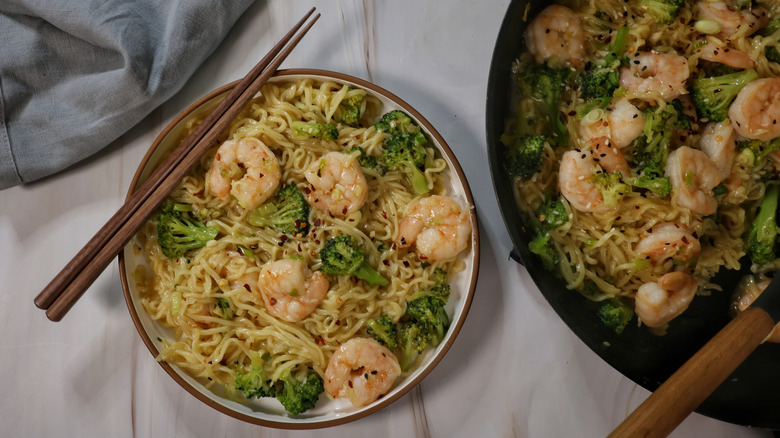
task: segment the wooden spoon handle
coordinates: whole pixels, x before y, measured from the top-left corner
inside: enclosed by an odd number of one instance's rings
[[[764,310],[752,307],[742,312],[707,343],[635,410],[611,433],[608,437],[666,437],[722,383],[773,330],[775,322]]]

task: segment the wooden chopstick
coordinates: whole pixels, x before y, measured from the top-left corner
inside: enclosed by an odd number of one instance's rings
[[[46,310],[47,317],[53,321],[59,321],[140,228],[176,186],[187,171],[194,166],[268,79],[273,75],[287,56],[321,15],[315,15],[296,37],[292,38],[316,9],[312,8],[249,73],[185,140],[149,177],[131,196],[126,202],[34,300],[38,307]]]

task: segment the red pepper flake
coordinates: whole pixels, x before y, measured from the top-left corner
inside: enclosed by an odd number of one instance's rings
[[[382,210],[381,215],[384,219],[387,219],[387,213],[384,211],[383,212]]]
[[[277,302],[277,300],[275,298],[271,297],[269,301],[272,306],[274,306]]]
[[[251,292],[251,289],[249,284],[245,284],[243,285],[246,290],[250,292]]]
[[[426,255],[422,254],[420,254],[419,257],[420,260],[426,260],[429,258]]]

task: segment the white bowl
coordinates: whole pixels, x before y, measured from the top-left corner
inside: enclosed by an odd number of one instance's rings
[[[203,381],[166,362],[159,362],[168,374],[186,390],[205,403],[222,412],[248,422],[265,426],[292,429],[307,429],[338,425],[366,416],[394,402],[416,385],[439,363],[453,343],[467,315],[475,289],[479,262],[479,237],[476,211],[472,207],[471,211],[472,235],[469,249],[460,256],[466,268],[450,278],[452,293],[446,307],[452,323],[444,339],[435,349],[428,350],[415,371],[398,379],[389,393],[377,401],[362,408],[353,408],[347,400],[330,400],[324,395],[316,407],[299,416],[290,416],[275,400],[237,400],[229,398],[218,385],[206,388]],[[403,110],[418,123],[448,164],[448,193],[463,205],[475,206],[472,195],[464,174],[453,153],[440,135],[422,115],[409,105],[391,93],[364,80],[335,72],[308,69],[281,70],[268,82],[283,82],[311,78],[317,81],[329,80],[362,89],[379,99],[383,103],[382,113],[395,109]],[[131,184],[128,196],[145,180],[157,164],[177,145],[187,121],[193,117],[201,117],[221,100],[237,82],[216,89],[193,104],[175,118],[157,138],[141,162]],[[140,303],[133,273],[138,265],[145,264],[144,256],[134,249],[132,240],[120,255],[120,275],[125,298],[131,315],[140,335],[154,358],[158,357],[161,344],[158,338],[171,338],[171,331],[150,318]]]

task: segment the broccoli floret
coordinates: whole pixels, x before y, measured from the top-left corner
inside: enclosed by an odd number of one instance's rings
[[[276,390],[274,384],[271,380],[266,378],[263,366],[264,361],[258,352],[249,352],[251,364],[247,367],[239,368],[235,370],[235,376],[234,385],[236,389],[244,393],[246,398],[276,397]]]
[[[419,133],[420,129],[408,115],[402,111],[398,110],[393,110],[383,115],[375,125],[376,129],[382,131],[391,136],[398,134],[409,133]]]
[[[676,100],[660,109],[649,108],[643,112],[645,122],[642,135],[633,143],[633,156],[637,167],[636,176],[625,179],[626,183],[632,186],[649,190],[661,197],[667,197],[671,192],[671,184],[668,177],[664,176],[664,168],[669,152],[670,140],[675,131],[690,129],[690,119],[682,113],[683,107],[680,101]]]
[[[641,170],[638,175],[627,179],[626,183],[634,187],[650,190],[650,191],[663,198],[668,197],[672,189],[671,183],[668,177],[664,176],[663,169],[659,169],[654,166],[648,166]]]
[[[759,78],[757,72],[753,69],[743,71],[716,77],[700,77],[693,80],[692,87],[692,96],[696,110],[700,118],[706,119],[717,122],[725,120],[728,116],[728,111],[731,104],[741,89],[750,82]]]
[[[397,342],[396,338],[397,334],[397,325],[387,316],[383,315],[378,320],[370,319],[367,322],[368,328],[366,329],[366,333],[373,336],[378,342],[392,350],[397,347]]]
[[[609,328],[615,331],[617,334],[621,334],[632,319],[634,315],[634,311],[621,300],[618,298],[609,298],[611,299],[604,300],[598,310],[598,315],[604,324]]]
[[[303,381],[299,380],[288,371],[283,374],[281,379],[283,386],[276,395],[276,397],[288,412],[294,415],[299,414],[314,407],[319,399],[321,393],[324,392],[323,379],[313,372],[309,372]]]
[[[773,19],[769,21],[770,22],[757,33],[760,35],[766,37],[770,36],[776,33],[780,32],[780,15],[776,15]]]
[[[434,283],[430,288],[416,293],[408,298],[406,311],[397,330],[397,344],[400,348],[400,354],[399,361],[403,370],[407,370],[414,361],[417,355],[421,354],[428,348],[437,346],[443,339],[450,324],[445,308],[450,292],[450,286],[447,280],[447,272],[437,267],[432,276]]]
[[[754,165],[763,163],[766,157],[773,152],[780,149],[780,137],[779,137],[767,142],[763,142],[759,140],[745,140],[738,143],[738,147],[741,155],[749,151],[751,158],[750,163],[748,164]]]
[[[335,275],[353,275],[373,285],[383,286],[390,282],[369,265],[365,258],[365,253],[358,239],[351,235],[347,234],[341,234],[328,240],[320,251],[320,256],[322,263],[322,272]]]
[[[773,46],[767,45],[765,48],[765,55],[767,59],[771,62],[780,64],[780,51],[778,50],[778,46]]]
[[[301,139],[309,139],[311,138],[325,140],[336,140],[339,134],[336,126],[328,123],[319,123],[312,121],[308,122],[300,121],[293,121],[291,126],[293,135]]]
[[[364,168],[369,169],[378,169],[379,165],[378,157],[373,155],[368,154],[362,147],[356,146],[349,150],[350,153],[357,151],[359,151],[360,154],[357,159],[359,164]]]
[[[620,173],[618,172],[611,173],[603,172],[597,172],[592,177],[592,182],[600,191],[604,200],[604,205],[609,208],[617,206],[619,200],[622,199],[623,195],[632,191],[631,186],[623,181]]]
[[[559,254],[555,247],[548,230],[539,230],[534,238],[529,242],[528,247],[529,251],[539,256],[546,270],[556,271],[560,258]]]
[[[219,231],[216,227],[208,227],[192,213],[189,205],[166,202],[161,209],[157,225],[158,243],[164,255],[170,258],[176,258],[180,257],[189,250],[204,247],[208,241],[215,239]]]
[[[518,112],[513,125],[503,139],[505,144],[511,145],[518,139],[528,136],[546,136],[552,145],[556,145],[565,141],[567,131],[559,110],[560,97],[573,76],[571,70],[553,68],[543,64],[538,64],[528,61],[517,61],[514,66],[515,83],[520,100],[518,107],[523,109]]]
[[[780,15],[773,18],[759,33],[761,36],[768,37],[772,36],[776,40],[780,39]],[[765,45],[765,57],[771,62],[780,64],[780,44],[771,45]]]
[[[548,229],[553,229],[565,224],[569,220],[567,211],[560,197],[550,197],[536,209],[536,216],[544,228]]]
[[[436,268],[432,276],[435,283],[432,287],[414,294],[408,298],[405,316],[428,326],[430,331],[435,334],[434,341],[436,346],[442,340],[447,329],[450,323],[445,307],[447,301],[450,293],[450,286],[447,280],[447,273],[440,268]]]
[[[436,338],[434,334],[427,325],[412,320],[401,322],[398,332],[399,362],[403,371],[405,371],[409,369],[418,355],[423,353],[428,348],[436,345]]]
[[[443,301],[445,304],[448,299],[450,294],[450,286],[448,280],[448,276],[447,272],[440,268],[435,268],[432,277],[435,283],[427,290],[426,294],[436,297]]]
[[[229,301],[223,297],[217,297],[217,306],[220,310],[220,316],[224,319],[228,320],[233,319],[234,313]]]
[[[680,99],[674,99],[670,104],[676,112],[676,121],[674,126],[679,130],[688,131],[692,130],[692,124],[691,120],[689,116],[685,114],[684,109],[684,105]]]
[[[619,76],[616,70],[604,67],[590,69],[584,72],[581,81],[581,89],[582,97],[586,99],[600,97],[611,96],[619,86]]]
[[[667,104],[661,109],[649,108],[643,112],[645,121],[643,129],[643,135],[639,136],[633,145],[634,160],[640,168],[654,166],[660,169],[664,168],[669,152],[670,139],[677,128],[679,115],[674,105]]]
[[[755,219],[752,223],[748,233],[746,245],[747,253],[754,264],[760,265],[772,262],[776,259],[775,252],[775,243],[778,233],[778,227],[776,221],[776,212],[778,204],[778,186],[772,186],[767,192],[762,201]]]
[[[639,0],[639,6],[642,11],[651,17],[656,23],[667,25],[673,23],[678,16],[681,8],[685,5],[685,0]]]
[[[733,67],[717,62],[712,61],[700,60],[699,63],[703,76],[710,77],[721,76],[741,72],[745,70],[743,69]]]
[[[605,97],[611,97],[616,89],[619,87],[619,74],[618,70],[623,63],[625,50],[628,38],[629,30],[629,26],[623,26],[616,32],[613,44],[609,54],[592,68],[584,72],[581,81],[580,89],[582,97],[586,99]]]
[[[508,146],[505,167],[509,173],[523,179],[528,179],[536,173],[542,165],[542,159],[547,139],[544,135],[537,136],[527,136],[517,139],[513,144]]]
[[[364,98],[363,94],[356,94],[341,101],[334,115],[335,119],[344,124],[352,127],[356,127],[360,126],[361,110]]]
[[[272,227],[282,233],[300,237],[305,236],[309,229],[309,221],[310,207],[301,191],[295,184],[284,184],[275,195],[273,201],[262,204],[251,212],[247,220],[252,225],[258,227]]]
[[[421,195],[430,192],[426,178],[422,171],[425,167],[426,159],[427,154],[424,147],[428,143],[423,133],[400,132],[392,135],[386,142],[383,148],[381,156],[382,165],[386,171],[400,171],[404,173],[408,180],[415,195]]]
[[[443,338],[450,324],[448,316],[444,307],[445,302],[433,295],[425,295],[408,302],[407,305],[406,315],[412,318],[419,323],[428,326],[428,330],[433,334],[433,342],[432,346],[438,345]]]

